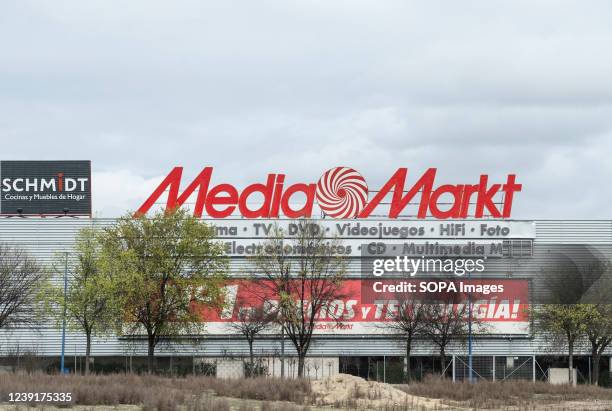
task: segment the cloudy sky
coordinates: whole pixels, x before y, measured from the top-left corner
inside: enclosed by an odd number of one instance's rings
[[[264,179],[268,172],[284,172],[292,182],[315,182],[324,170],[337,165],[351,166],[363,173],[371,188],[384,183],[397,167],[408,167],[411,173],[422,173],[427,167],[439,167],[439,182],[472,183],[484,172],[498,179],[515,172],[524,189],[515,198],[513,218],[610,218],[612,161],[612,1],[413,2],[403,1],[216,1],[45,1],[5,0],[0,5],[0,134],[2,159],[92,159],[95,209],[99,215],[115,216],[138,206],[174,165],[184,165],[186,177],[195,176],[206,164],[215,166],[214,182],[230,182],[239,186]]]

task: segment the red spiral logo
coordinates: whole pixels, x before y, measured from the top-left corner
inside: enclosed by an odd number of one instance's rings
[[[325,172],[318,181],[316,189],[316,196],[320,207],[325,214],[331,217],[338,218],[352,218],[357,216],[364,207],[368,198],[368,188],[365,179],[354,169],[347,167],[335,167]]]

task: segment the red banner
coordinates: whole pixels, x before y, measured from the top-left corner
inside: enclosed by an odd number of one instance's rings
[[[525,333],[528,320],[528,303],[529,289],[527,280],[499,280],[495,279],[461,280],[366,280],[352,279],[344,281],[338,293],[342,297],[330,302],[325,309],[320,310],[316,318],[317,330],[324,332],[365,332],[378,324],[391,321],[403,302],[413,299],[424,302],[445,304],[452,308],[468,302],[468,297],[472,304],[472,315],[484,323],[498,324],[494,327],[501,332],[516,333]],[[274,295],[274,284],[268,280],[233,280],[226,284],[226,308],[220,312],[199,308],[202,320],[210,331],[223,329],[226,327],[210,326],[214,323],[229,323],[238,321],[240,311],[244,309],[262,307],[265,302],[273,306],[278,303],[278,296]],[[416,287],[419,292],[408,293],[400,290]],[[377,292],[373,291],[375,282],[377,290],[386,285],[385,291]],[[397,286],[399,290],[389,291],[390,286]],[[451,282],[458,291],[452,291]],[[409,288],[406,283],[415,285]]]

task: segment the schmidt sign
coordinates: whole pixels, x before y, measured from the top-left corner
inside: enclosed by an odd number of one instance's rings
[[[0,161],[0,214],[5,215],[72,215],[91,216],[91,161]]]

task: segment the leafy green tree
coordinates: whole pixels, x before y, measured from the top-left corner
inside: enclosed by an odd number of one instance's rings
[[[551,342],[567,346],[569,361],[569,383],[573,385],[573,354],[576,346],[582,342],[586,336],[590,342],[595,361],[609,343],[608,339],[610,329],[606,330],[606,322],[610,313],[605,307],[609,303],[611,294],[610,269],[609,262],[588,250],[576,250],[572,249],[567,252],[556,254],[554,260],[542,270],[541,277],[545,284],[547,293],[543,297],[544,304],[533,305],[531,309],[535,326],[549,335]]]
[[[148,348],[148,371],[152,372],[156,346],[161,339],[197,329],[201,319],[199,307],[221,308],[223,300],[223,284],[226,278],[227,262],[221,243],[214,241],[215,232],[213,227],[190,215],[186,210],[176,209],[154,213],[151,217],[127,215],[121,218],[115,226],[106,229],[102,237],[104,266],[116,277],[123,314],[123,331],[128,334],[146,333]]]
[[[84,228],[78,233],[73,252],[58,255],[54,268],[57,278],[63,278],[65,268],[70,276],[65,297],[63,282],[57,282],[51,286],[46,298],[50,308],[61,326],[65,306],[67,326],[71,329],[81,331],[86,335],[85,374],[89,373],[90,360],[92,341],[92,336],[107,333],[118,324],[119,315],[117,309],[117,302],[113,278],[101,268],[100,253],[100,244],[97,237],[98,232],[91,228]]]
[[[586,304],[546,304],[536,306],[533,312],[533,317],[539,329],[550,334],[554,338],[562,341],[567,344],[569,360],[569,383],[573,385],[573,357],[574,349],[578,340],[585,335],[587,328],[587,323],[592,314],[592,308]]]
[[[590,345],[593,365],[592,368],[592,376],[591,381],[593,385],[598,385],[599,381],[599,374],[601,357],[604,352],[612,341],[612,305],[608,304],[591,304],[585,307],[589,311],[585,326],[585,333]]]

